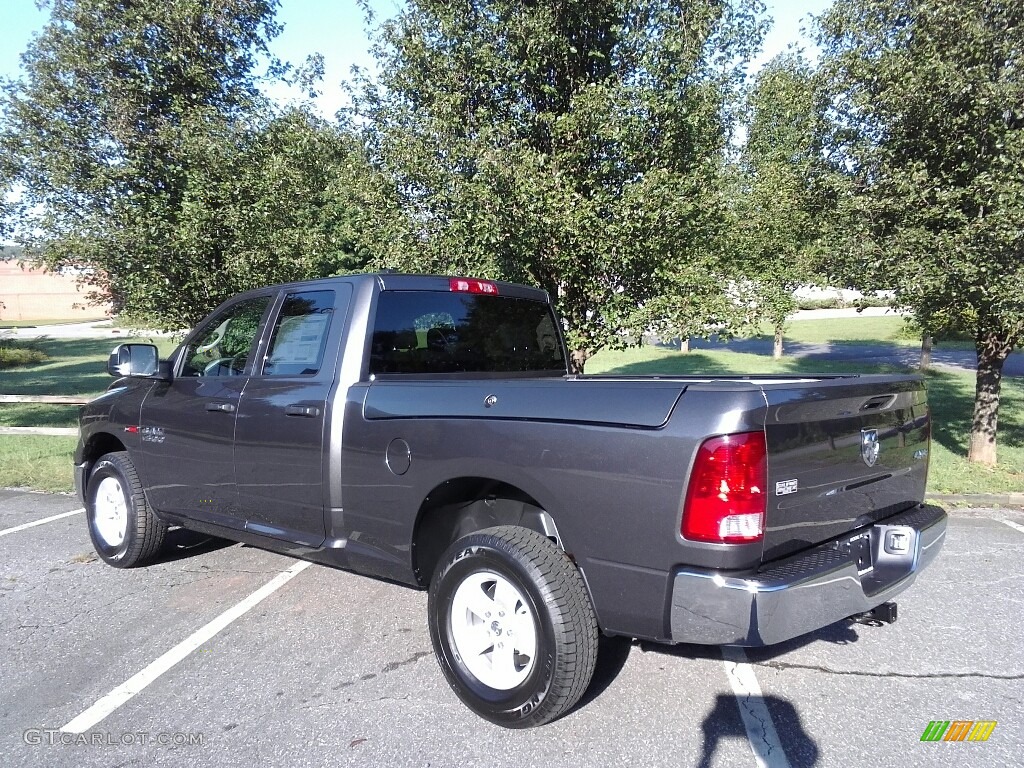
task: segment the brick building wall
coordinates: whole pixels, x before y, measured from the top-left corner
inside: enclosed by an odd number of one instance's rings
[[[0,261],[0,326],[5,321],[58,320],[86,320],[100,318],[109,312],[109,306],[89,305],[86,298],[88,289],[78,287],[76,276],[68,274],[47,273],[40,268],[33,268],[28,264],[23,268],[13,261]]]

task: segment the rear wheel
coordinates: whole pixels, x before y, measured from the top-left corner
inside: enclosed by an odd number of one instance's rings
[[[445,553],[431,584],[428,609],[431,638],[440,666],[453,690],[474,712],[496,724],[514,729],[544,724],[562,715],[578,702],[592,678],[597,653],[598,637],[596,618],[580,574],[565,554],[540,533],[514,526],[500,526],[471,534],[455,542]]]
[[[126,568],[142,565],[153,558],[161,548],[167,528],[166,524],[158,518],[149,506],[133,463],[126,452],[105,454],[93,467],[87,486],[86,512],[90,536],[95,550],[104,561],[115,567]]]

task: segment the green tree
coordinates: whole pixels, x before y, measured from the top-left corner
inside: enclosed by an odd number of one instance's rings
[[[755,1],[724,4],[711,0],[558,0],[546,3],[478,0],[455,4],[438,0],[412,0],[401,14],[381,26],[375,49],[380,75],[355,93],[356,109],[365,126],[371,160],[383,180],[377,194],[389,201],[375,251],[383,266],[499,277],[539,284],[551,292],[566,323],[574,370],[582,371],[587,359],[604,346],[621,346],[660,320],[655,310],[679,287],[716,274],[706,261],[715,251],[707,246],[721,228],[720,186],[724,152],[730,124],[729,100],[760,33]]]
[[[19,208],[21,238],[42,240],[50,264],[84,263],[95,267],[92,282],[129,308],[167,299],[159,286],[178,287],[187,295],[194,287],[188,277],[195,254],[175,252],[171,246],[196,165],[211,159],[211,142],[258,100],[252,72],[255,56],[266,51],[266,41],[278,31],[272,19],[277,0],[143,0],[127,3],[111,0],[53,0],[50,21],[21,57],[26,79],[5,83],[4,118],[0,147],[22,193]]]
[[[213,306],[237,292],[270,283],[309,279],[363,268],[369,256],[359,248],[358,200],[352,189],[358,188],[365,165],[352,136],[300,107],[293,107],[257,126],[231,126],[225,136],[205,137],[195,156],[206,161],[195,163],[183,198],[178,223],[170,233],[172,250],[181,255],[187,270],[180,273],[178,285],[186,283],[192,296],[204,296],[202,301],[175,301],[172,295],[165,296],[164,307],[178,307],[180,314],[171,316],[165,308],[164,318],[178,327],[191,325]]]
[[[1024,36],[1024,5],[1000,0],[839,0],[820,20],[821,81],[831,126],[828,147],[834,166],[848,177],[838,202],[848,212],[847,264],[851,282],[864,289],[894,288],[898,305],[911,309],[926,334],[962,329],[974,336],[977,355],[976,395],[968,459],[994,465],[996,458],[999,393],[1004,360],[1024,336]]]
[[[815,111],[811,69],[799,56],[783,54],[766,64],[758,74],[748,97],[749,122],[747,139],[741,155],[735,204],[735,233],[738,245],[747,260],[748,274],[754,285],[759,315],[769,321],[774,329],[774,357],[783,355],[783,334],[787,318],[797,308],[793,293],[796,288],[813,280],[812,253],[816,243],[821,212],[815,187],[816,167],[822,165],[815,157]]]
[[[119,307],[174,329],[191,324],[231,293],[271,281],[326,275],[361,263],[352,240],[357,226],[348,214],[346,180],[357,177],[360,148],[338,127],[317,119],[300,103],[278,112],[257,90],[256,58],[268,55],[267,43],[278,31],[273,0],[53,0],[51,20],[22,56],[25,78],[4,84],[3,126],[0,130],[0,179],[18,192],[4,218],[23,242],[39,244],[50,266],[85,265],[94,268],[88,278],[100,296],[112,296]],[[306,68],[290,71],[297,83],[309,87],[318,72],[315,57]],[[289,68],[275,63],[267,76],[286,77]]]

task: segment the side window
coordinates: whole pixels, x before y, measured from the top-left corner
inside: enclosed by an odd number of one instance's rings
[[[263,370],[263,375],[312,375],[318,372],[322,364],[335,297],[334,290],[297,292],[287,295],[276,324]]]
[[[254,346],[261,319],[270,301],[269,297],[263,296],[243,301],[229,307],[209,320],[194,339],[188,344],[183,353],[184,362],[180,375],[186,377],[242,375]]]

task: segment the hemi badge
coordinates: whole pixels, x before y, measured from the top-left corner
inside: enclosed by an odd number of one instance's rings
[[[798,491],[798,479],[792,479],[790,480],[781,481],[776,483],[776,495],[780,496],[792,494]]]

